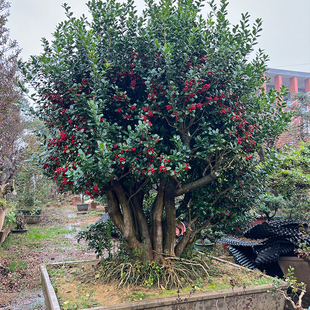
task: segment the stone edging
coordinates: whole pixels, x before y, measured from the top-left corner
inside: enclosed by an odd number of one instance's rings
[[[60,306],[59,305],[58,300],[53,287],[50,281],[50,280],[46,267],[43,265],[40,266],[41,281],[44,298],[45,304],[47,308],[47,310],[60,310]]]
[[[127,310],[168,309],[169,305],[171,306],[175,305],[180,306],[190,303],[205,303],[206,297],[210,300],[226,299],[232,296],[232,289],[225,289],[212,292],[197,293],[189,295],[181,295],[177,300],[176,296],[163,298],[152,299],[145,301],[146,300],[129,302],[113,305],[96,307],[80,310],[116,310],[114,309]],[[47,310],[61,310],[53,287],[51,283],[45,266],[41,264],[40,269],[43,293]],[[266,284],[264,285],[252,286],[245,288],[234,288],[233,293],[234,296],[251,296],[254,294],[266,292],[272,288],[272,284]],[[98,260],[86,260],[82,261],[73,261],[49,263],[48,265],[54,266],[68,264],[73,264],[91,262],[98,262]],[[220,262],[228,264],[241,269],[251,270],[242,266],[214,257],[211,258]],[[287,284],[283,281],[279,287],[279,288],[287,290]]]

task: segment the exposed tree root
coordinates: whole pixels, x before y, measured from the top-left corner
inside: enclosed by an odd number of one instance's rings
[[[112,260],[106,260],[104,259],[96,266],[94,271],[83,275],[83,282],[87,283],[94,280],[94,277],[105,283],[116,281],[118,283],[117,288],[129,285],[141,285],[150,287],[153,286],[163,287],[170,290],[173,287],[182,287],[186,284],[193,283],[197,280],[207,276],[209,276],[207,269],[209,269],[208,264],[202,258],[198,257],[194,259],[183,259],[175,257],[165,257],[160,263],[154,262],[147,262],[129,261],[129,259],[119,258],[116,257]]]

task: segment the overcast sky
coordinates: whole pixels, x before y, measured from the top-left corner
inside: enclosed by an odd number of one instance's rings
[[[288,70],[310,72],[310,0],[231,0],[228,8],[230,21],[235,24],[240,18],[241,13],[249,12],[254,20],[259,17],[263,19],[263,31],[258,45],[265,50],[270,57],[269,67]],[[30,55],[36,55],[42,53],[41,42],[41,38],[44,37],[51,40],[53,31],[58,23],[65,19],[64,11],[61,5],[64,2],[68,3],[76,16],[87,13],[86,0],[11,0],[11,5],[10,14],[8,25],[11,31],[11,38],[15,39],[19,42],[19,46],[23,49],[22,56],[24,60],[28,59]],[[143,8],[143,0],[136,0],[136,4],[139,11]]]

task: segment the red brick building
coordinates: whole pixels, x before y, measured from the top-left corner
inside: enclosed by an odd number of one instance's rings
[[[289,97],[293,94],[299,92],[310,93],[310,73],[294,71],[275,69],[270,68],[266,73],[266,77],[271,80],[263,86],[267,91],[271,88],[275,88],[276,90],[280,90],[281,85],[285,85],[289,90]]]
[[[269,80],[264,86],[266,91],[273,88],[280,91],[281,85],[286,86],[289,90],[287,98],[288,105],[293,104],[298,104],[298,101],[291,102],[290,97],[295,93],[301,92],[310,94],[310,73],[294,71],[274,69],[267,69],[266,76]],[[297,115],[292,121],[290,125],[290,130],[282,135],[281,136],[277,143],[277,147],[282,148],[286,143],[295,147],[299,146],[301,141],[305,141],[301,136],[298,131],[303,133],[302,136],[308,135],[306,141],[310,141],[308,140],[310,129],[308,125],[305,127],[304,123],[302,123],[301,117]],[[303,126],[301,130],[300,127],[301,123]]]

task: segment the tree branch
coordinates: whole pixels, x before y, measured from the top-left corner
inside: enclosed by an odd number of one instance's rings
[[[191,183],[187,184],[180,188],[174,191],[173,195],[176,197],[185,194],[203,186],[206,185],[216,179],[219,175],[217,172],[213,172],[208,175],[201,178]]]

